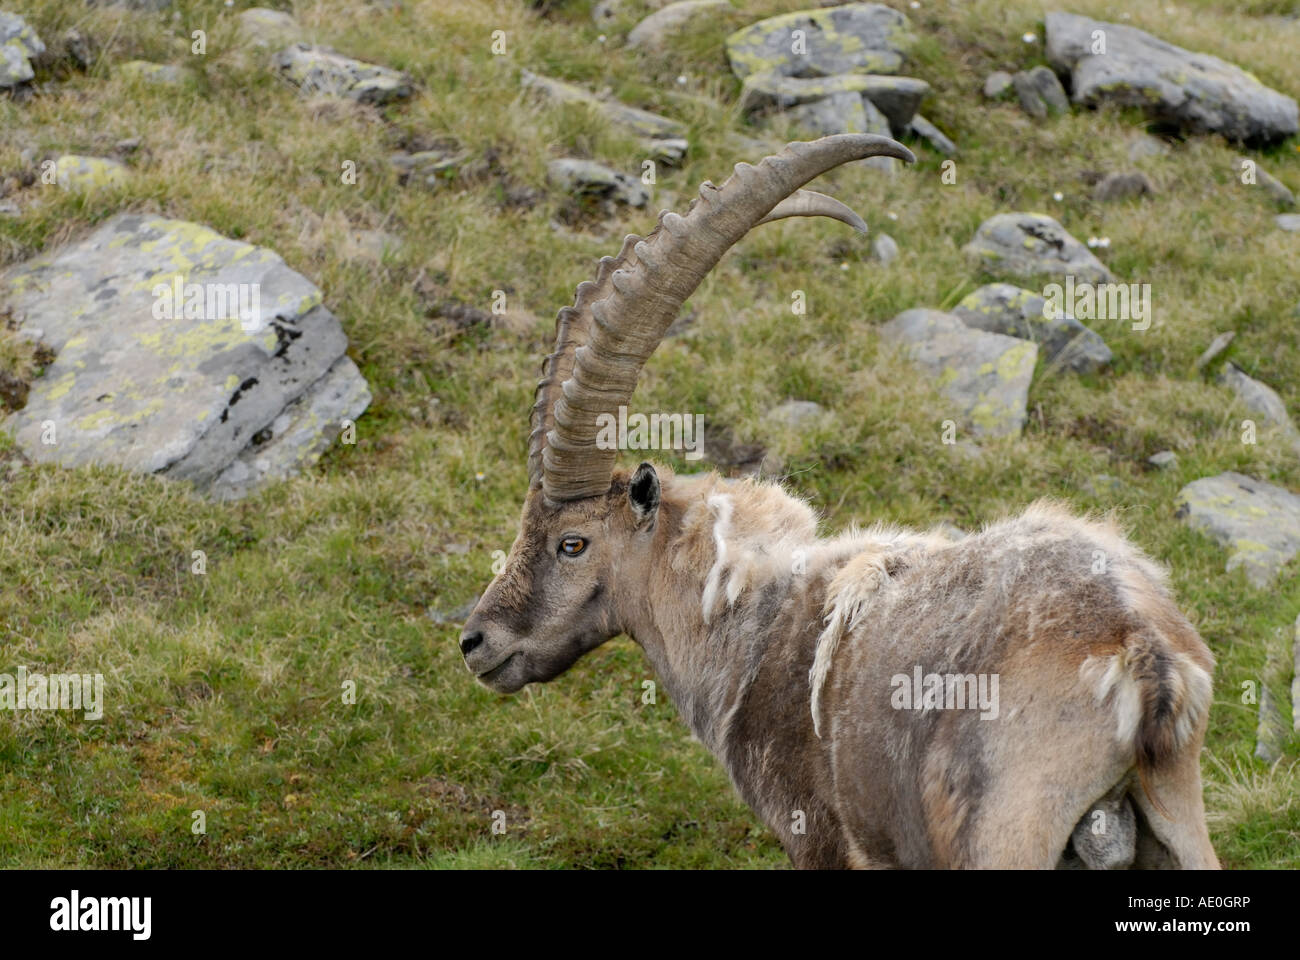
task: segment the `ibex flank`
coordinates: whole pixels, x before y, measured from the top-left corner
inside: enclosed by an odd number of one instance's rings
[[[879,527],[821,540],[813,510],[775,483],[680,475],[644,462],[633,472],[615,468],[616,450],[596,442],[599,418],[629,404],[640,371],[683,304],[725,252],[757,224],[792,216],[828,216],[865,231],[865,223],[844,204],[801,186],[840,164],[875,155],[913,161],[908,149],[883,136],[845,134],[790,146],[755,166],[741,164],[721,188],[706,182],[685,217],[666,211],[648,238],[629,237],[558,315],[555,350],[545,361],[530,424],[527,489],[520,530],[506,561],[465,624],[459,644],[467,666],[484,685],[503,694],[555,678],[593,648],[622,633],[638,642],[687,724],[725,767],[740,795],[771,828],[796,867],[1015,868],[1218,867],[1203,810],[1199,757],[1208,717],[1214,657],[1171,598],[1163,572],[1112,528],[1043,503],[964,538]]]

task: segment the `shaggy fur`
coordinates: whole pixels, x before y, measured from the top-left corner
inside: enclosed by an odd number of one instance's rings
[[[1213,657],[1170,598],[1163,572],[1106,523],[1082,520],[1047,502],[962,539],[879,527],[819,540],[812,510],[774,484],[704,475],[678,478],[644,464],[633,482],[619,472],[606,496],[553,505],[535,488],[526,502],[520,538],[466,625],[467,663],[485,684],[505,692],[558,675],[587,650],[622,631],[637,640],[691,729],[725,766],[737,790],[777,835],[795,864],[802,867],[894,867],[1218,866],[1204,823],[1198,757],[1208,717]],[[911,678],[918,668],[960,687],[962,677],[985,676],[999,699],[997,710],[945,709],[942,702],[899,706],[897,677]],[[588,545],[580,557],[558,556],[557,543],[574,534]],[[1088,824],[1113,822],[1114,836],[1076,833]]]

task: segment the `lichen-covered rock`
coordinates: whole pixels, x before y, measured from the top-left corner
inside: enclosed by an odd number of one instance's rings
[[[936,126],[923,116],[918,113],[912,117],[910,124],[911,131],[917,136],[925,140],[935,150],[946,155],[955,155],[958,151],[954,142],[949,138]]]
[[[1177,516],[1231,550],[1226,569],[1244,568],[1248,581],[1258,588],[1268,586],[1300,549],[1300,497],[1283,488],[1233,472],[1197,480],[1182,488],[1177,499]]]
[[[1101,337],[1072,317],[1044,317],[1047,301],[1039,294],[1006,283],[992,283],[975,290],[956,305],[952,312],[967,325],[979,329],[1033,341],[1039,345],[1048,364],[1081,373],[1096,372],[1111,362],[1112,353]]]
[[[285,12],[265,8],[255,7],[240,12],[238,19],[241,37],[249,46],[267,48],[281,47],[298,41],[303,31],[293,16]]]
[[[576,85],[535,74],[525,69],[521,73],[521,84],[527,89],[535,90],[558,102],[573,102],[586,104],[605,116],[609,121],[649,140],[684,140],[688,131],[684,124],[645,110],[628,106],[616,101],[604,100]]]
[[[963,250],[983,269],[992,275],[1028,278],[1047,275],[1056,276],[1073,275],[1077,281],[1096,282],[1111,282],[1111,272],[1082,244],[1051,217],[1036,213],[1004,213],[995,215],[981,224],[972,240]]]
[[[888,7],[873,3],[855,3],[832,8],[797,11],[759,21],[731,34],[726,40],[726,50],[733,72],[742,79],[758,74],[771,73],[789,77],[823,77],[852,72],[878,74],[897,73],[915,38],[904,15]]]
[[[1294,424],[1281,397],[1269,386],[1249,376],[1232,362],[1224,363],[1218,377],[1218,382],[1230,388],[1248,409],[1268,423],[1278,427],[1288,442],[1300,453],[1300,432]]]
[[[1012,85],[1022,110],[1034,119],[1044,119],[1051,113],[1064,113],[1069,111],[1069,98],[1056,75],[1050,68],[1040,66],[1018,73],[1012,79]]]
[[[128,168],[118,161],[106,158],[71,155],[62,155],[55,162],[56,184],[63,189],[78,192],[86,192],[102,188],[119,187],[126,184],[128,177]]]
[[[797,78],[767,74],[748,77],[742,85],[740,108],[747,115],[776,110],[782,110],[824,99],[845,92],[856,93],[872,103],[888,120],[892,129],[900,135],[911,122],[921,102],[930,89],[926,82],[915,78],[859,74],[847,74],[826,78]]]
[[[184,71],[178,66],[166,64],[160,64],[148,61],[136,60],[122,63],[117,69],[122,76],[166,85],[179,84],[184,80]]]
[[[970,328],[954,315],[931,309],[912,309],[902,313],[881,327],[882,337],[888,342],[905,344],[912,361],[935,377],[941,390],[955,404],[954,419],[965,419],[976,435],[1001,436],[1019,434],[1026,420],[1027,396],[1037,357],[1037,345],[1028,341]]]
[[[650,192],[639,180],[594,161],[571,158],[563,158],[549,162],[547,169],[547,180],[559,189],[577,198],[589,198],[643,208],[650,200]]]
[[[1108,23],[1064,12],[1049,12],[1046,16],[1046,55],[1057,72],[1071,72],[1074,103],[1093,105],[1106,101],[1143,108],[1152,118],[1193,133],[1219,133],[1233,141],[1266,143],[1280,140],[1297,132],[1300,116],[1295,100],[1263,85],[1249,73],[1212,55],[1187,51],[1130,26]],[[1105,51],[1094,53],[1094,31],[1101,31]]]
[[[732,12],[736,9],[726,0],[677,0],[652,13],[633,28],[629,33],[627,39],[628,46],[655,50],[667,46],[674,36],[698,26],[697,19],[703,20]]]
[[[406,75],[393,69],[348,58],[328,48],[296,42],[274,55],[271,63],[279,73],[306,93],[318,93],[345,97],[366,103],[381,104],[411,96],[413,89]]]
[[[34,76],[31,60],[45,52],[45,46],[35,31],[18,15],[0,11],[0,89],[13,87],[32,80]]]
[[[3,424],[29,459],[73,467],[97,463],[188,480],[214,496],[238,496],[309,462],[337,438],[343,418],[357,418],[370,400],[364,382],[344,353],[348,343],[336,318],[321,303],[321,292],[271,251],[223,237],[205,226],[140,214],[121,214],[83,240],[10,269],[0,277],[0,291],[14,311],[21,335],[49,345],[56,358],[32,384],[27,404]]]

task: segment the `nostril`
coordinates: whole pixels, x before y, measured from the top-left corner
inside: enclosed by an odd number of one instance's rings
[[[482,631],[473,631],[463,635],[460,641],[460,649],[463,656],[467,656],[483,642],[484,638]]]

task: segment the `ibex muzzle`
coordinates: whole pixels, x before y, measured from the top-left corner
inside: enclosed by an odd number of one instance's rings
[[[527,493],[519,532],[505,564],[465,624],[460,644],[468,667],[483,684],[503,694],[556,677],[592,648],[623,632],[637,641],[694,733],[722,762],[740,794],[774,831],[797,867],[1009,867],[1218,866],[1205,826],[1198,757],[1208,717],[1213,657],[1171,599],[1163,573],[1109,525],[1082,520],[1045,503],[963,539],[880,527],[821,540],[812,510],[774,484],[704,474],[681,477],[644,462],[632,473],[614,468],[617,451],[596,442],[597,424],[629,402],[640,371],[686,299],[727,250],[759,223],[792,216],[828,216],[865,231],[865,223],[843,204],[800,187],[838,164],[870,156],[914,157],[887,137],[845,134],[791,146],[754,167],[742,164],[721,188],[706,183],[685,217],[665,212],[648,238],[630,237],[558,315],[556,349],[546,360],[532,415]]]

